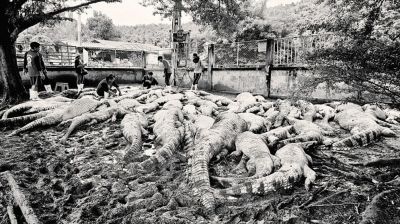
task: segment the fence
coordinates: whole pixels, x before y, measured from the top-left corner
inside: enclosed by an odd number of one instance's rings
[[[214,44],[215,63],[215,67],[243,67],[258,66],[265,65],[266,58],[267,54],[267,40],[262,40],[258,41],[240,42],[228,44]]]
[[[334,43],[335,39],[336,41],[338,37],[331,34],[317,34],[319,35],[300,36],[296,37],[278,38],[274,40],[273,53],[273,64],[278,66],[282,65],[287,66],[299,66],[307,64],[306,59],[305,61],[307,55],[315,50],[327,47]]]
[[[165,58],[171,62],[171,55],[170,50],[167,49],[163,51],[150,51],[152,52],[126,50],[112,49],[84,48],[62,44],[56,44],[50,45],[42,44],[40,47],[40,51],[43,57],[46,66],[74,66],[75,57],[78,52],[84,57],[88,67],[105,68],[135,68],[154,67],[158,67],[157,57],[163,54]],[[24,62],[24,55],[30,48],[29,44],[21,43],[16,43],[15,46],[18,66],[22,67]]]
[[[226,44],[215,44],[214,49],[215,67],[224,67],[226,68],[262,66],[267,64],[267,58],[269,54],[272,54],[272,58],[274,66],[305,66],[307,62],[305,60],[307,55],[315,50],[323,47],[327,47],[334,43],[338,40],[337,37],[331,34],[321,34],[317,35],[301,36],[296,37],[278,38],[271,41],[272,45],[270,49],[268,49],[268,40],[259,40],[242,42],[238,42]]]
[[[41,45],[40,50],[43,56],[46,65],[63,66],[73,66],[74,64],[74,58],[77,52],[77,50],[75,46],[64,45],[60,45],[54,44],[56,45]],[[24,56],[26,51],[27,52],[30,48],[31,47],[27,44],[18,43],[15,45],[16,49],[17,61],[19,66],[23,66]]]
[[[86,49],[88,56],[87,67],[106,68],[112,67],[125,68],[140,67],[140,68],[144,67],[144,62],[145,52],[143,51],[116,50],[107,49]]]

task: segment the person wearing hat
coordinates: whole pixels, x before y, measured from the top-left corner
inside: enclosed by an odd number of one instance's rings
[[[84,75],[88,74],[87,73],[87,71],[84,67],[86,66],[81,59],[81,57],[78,53],[75,58],[75,70],[77,74],[77,81],[78,93],[80,93],[83,89],[84,84],[83,83],[84,79]]]
[[[151,88],[152,85],[158,85],[158,84],[157,80],[153,77],[153,72],[150,72],[144,76],[143,79],[143,87],[147,88],[147,89]]]
[[[115,77],[113,74],[109,74],[105,79],[101,80],[97,87],[96,91],[99,96],[101,97],[105,97],[105,93],[107,93],[108,96],[115,96],[116,94],[111,90],[112,86],[116,87],[119,93],[119,97],[120,95],[121,97],[122,93],[115,81]]]
[[[39,86],[42,85],[42,80],[41,76],[43,73],[44,79],[48,79],[46,67],[44,63],[43,57],[39,51],[41,45],[37,42],[32,42],[30,45],[31,49],[27,52],[25,53],[24,58],[24,72],[29,74],[30,79],[32,87],[30,91],[30,99],[34,100],[38,99],[38,94]]]

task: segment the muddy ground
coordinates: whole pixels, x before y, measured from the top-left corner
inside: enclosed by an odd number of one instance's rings
[[[66,127],[55,127],[44,129],[13,137],[6,137],[12,130],[1,130],[0,135],[0,172],[10,171],[25,194],[40,221],[44,223],[191,223],[338,223],[359,223],[363,212],[374,196],[383,191],[397,188],[400,175],[400,164],[380,167],[364,167],[361,163],[375,159],[400,157],[400,138],[385,138],[378,142],[367,147],[355,148],[349,151],[334,151],[322,148],[316,148],[308,151],[314,160],[313,168],[317,173],[317,180],[310,191],[306,191],[301,182],[291,190],[264,196],[252,196],[229,202],[219,201],[216,212],[217,216],[212,219],[204,215],[202,208],[192,195],[191,186],[187,184],[186,162],[176,159],[170,167],[147,174],[138,174],[128,165],[123,162],[121,156],[127,144],[120,131],[120,120],[113,123],[111,121],[81,128],[71,136],[67,144],[63,145],[58,141],[65,133]],[[400,192],[396,191],[383,199],[378,206],[382,209],[380,223],[400,223]],[[13,201],[7,181],[0,174],[0,224],[10,223],[6,209]],[[229,171],[236,163],[227,157],[218,162],[212,162],[210,174],[229,175]],[[144,148],[151,148],[152,133],[145,140]],[[23,217],[14,204],[19,223],[24,223]],[[339,135],[347,136],[346,131],[340,131]],[[138,160],[144,159],[145,155],[137,155]]]

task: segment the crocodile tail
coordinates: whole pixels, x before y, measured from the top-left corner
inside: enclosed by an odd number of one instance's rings
[[[188,183],[192,182],[190,177],[191,175],[192,163],[192,157],[194,149],[194,136],[195,132],[193,129],[192,125],[188,122],[184,122],[185,132],[183,142],[183,151],[186,152],[187,162],[186,175]]]
[[[62,117],[60,116],[46,116],[32,122],[16,130],[9,135],[11,136],[16,135],[23,132],[39,127],[41,127],[53,125],[60,123],[62,121]]]
[[[302,178],[302,173],[299,173],[297,169],[293,169],[289,168],[290,169],[284,170],[280,169],[280,170],[265,177],[261,178],[228,188],[219,190],[218,194],[225,197],[232,196],[239,196],[252,194],[261,195],[265,195],[276,191],[290,188],[297,182]]]
[[[17,126],[21,125],[26,124],[34,120],[44,117],[50,113],[48,111],[44,111],[35,114],[31,114],[23,116],[10,118],[2,119],[0,119],[0,127],[10,127]]]
[[[332,144],[332,147],[338,149],[345,149],[350,147],[359,146],[363,146],[367,145],[376,140],[380,137],[382,133],[379,129],[373,129],[375,130],[370,130],[364,131],[346,138]]]
[[[143,143],[141,137],[141,133],[140,131],[140,136],[136,138],[133,138],[131,143],[126,150],[126,154],[124,156],[124,161],[128,163],[131,162],[133,162],[133,158],[137,155],[137,153],[141,151]]]
[[[87,113],[76,118],[74,118],[69,127],[65,135],[62,137],[61,142],[65,142],[71,134],[76,129],[83,124],[89,120]]]
[[[301,135],[281,141],[282,144],[285,145],[289,144],[290,143],[309,142],[314,141],[320,142],[324,141],[323,140],[321,135],[317,135],[310,134],[306,135]]]
[[[19,104],[21,105],[17,105],[13,107],[12,107],[4,112],[2,116],[2,120],[3,119],[9,118],[11,114],[25,111],[30,109],[34,106],[26,104]]]
[[[201,203],[205,208],[206,212],[213,215],[215,208],[215,199],[213,194],[211,191],[209,175],[208,170],[208,161],[210,148],[210,144],[198,144],[193,153],[193,158],[192,162],[193,164],[192,169],[192,173],[191,177],[193,182],[193,191],[196,196],[200,196]]]
[[[153,170],[158,167],[163,167],[172,157],[174,153],[175,152],[176,152],[180,145],[179,137],[176,136],[170,140],[159,149],[155,155],[140,163],[139,166],[140,167],[145,170],[149,171]]]

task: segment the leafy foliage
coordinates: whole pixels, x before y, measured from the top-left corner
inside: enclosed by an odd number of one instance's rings
[[[116,29],[111,18],[110,18],[104,14],[98,11],[95,11],[93,17],[88,18],[86,26],[87,29],[93,33],[93,37],[102,39],[107,40],[115,39],[120,37],[120,34]]]
[[[317,23],[309,23],[307,28],[317,32],[327,31],[336,33],[337,37],[330,46],[316,51],[308,57],[309,62],[313,64],[317,72],[315,77],[316,83],[328,81],[333,82],[343,82],[360,91],[365,91],[371,93],[384,95],[390,98],[393,103],[399,103],[400,91],[400,39],[398,27],[400,23],[400,3],[395,1],[385,0],[374,0],[352,1],[342,0],[344,1],[328,1],[320,2],[319,5],[324,4],[330,9],[331,13],[322,21],[314,21]]]

